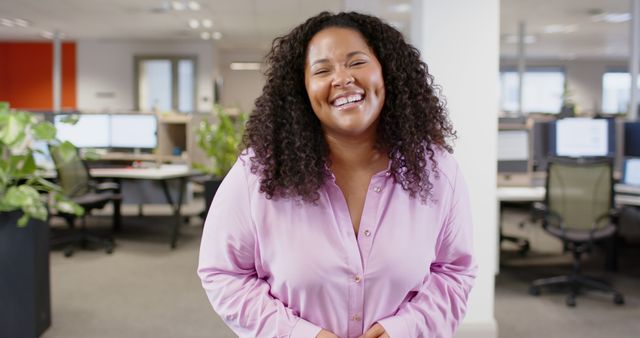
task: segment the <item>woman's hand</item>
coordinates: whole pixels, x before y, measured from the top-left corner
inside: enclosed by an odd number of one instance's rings
[[[329,331],[322,329],[318,334],[316,337],[317,338],[339,338],[338,336]]]
[[[376,323],[368,330],[367,330],[361,338],[390,338],[383,326],[377,323]]]

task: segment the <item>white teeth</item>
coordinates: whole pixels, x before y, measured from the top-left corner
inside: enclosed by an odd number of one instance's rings
[[[355,95],[350,95],[346,97],[340,97],[334,101],[334,105],[337,106],[341,106],[345,104],[362,100],[362,95],[358,94],[353,94]]]

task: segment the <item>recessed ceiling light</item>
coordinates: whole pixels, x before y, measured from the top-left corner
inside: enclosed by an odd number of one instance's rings
[[[543,31],[546,33],[552,34],[565,33],[572,33],[576,31],[577,29],[577,25],[570,25],[556,24],[552,24],[554,25],[550,25],[544,26]]]
[[[189,27],[193,29],[197,29],[200,25],[200,22],[196,19],[193,19],[189,20]]]
[[[629,13],[616,13],[605,12],[591,16],[592,20],[596,22],[619,23],[627,22],[627,21],[631,20],[631,14]]]
[[[48,39],[52,39],[54,35],[54,33],[50,31],[43,31],[39,34],[44,38]]]
[[[187,8],[186,7],[184,3],[185,2],[180,1],[172,1],[171,4],[171,8],[174,10],[179,11],[183,11]]]
[[[7,27],[13,27],[15,24],[13,20],[5,18],[0,18],[0,24]]]
[[[221,32],[216,31],[212,33],[212,37],[214,40],[218,40],[222,39],[223,36]]]
[[[205,40],[209,40],[211,36],[209,32],[201,32],[200,35],[201,38]]]
[[[389,10],[389,11],[397,13],[407,13],[411,11],[411,5],[408,3],[398,3],[400,4],[395,4],[388,6]]]
[[[206,28],[211,28],[213,24],[212,20],[208,19],[203,19],[202,22],[202,26]]]
[[[14,20],[15,25],[21,27],[25,28],[30,26],[30,22],[26,20],[17,18]]]
[[[234,62],[230,64],[230,69],[233,70],[260,70],[261,65],[260,63],[252,62]]]
[[[196,1],[189,1],[187,5],[190,10],[195,11],[199,11],[201,8],[200,4]]]

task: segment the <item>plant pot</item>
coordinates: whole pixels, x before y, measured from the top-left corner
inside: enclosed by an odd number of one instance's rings
[[[17,221],[22,215],[21,211],[0,212],[0,337],[11,337],[30,338],[40,336],[51,324],[50,284],[49,265],[49,228],[46,222],[31,219],[25,228],[17,228]]]
[[[222,182],[222,179],[211,179],[204,181],[203,186],[204,184],[204,190],[205,206],[204,215],[205,217],[208,213],[209,209],[217,190]]]

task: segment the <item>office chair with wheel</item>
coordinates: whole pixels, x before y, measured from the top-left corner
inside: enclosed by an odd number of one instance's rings
[[[71,235],[53,238],[51,242],[52,246],[65,245],[64,254],[68,257],[73,254],[73,245],[78,244],[85,248],[89,243],[96,244],[104,248],[108,254],[112,253],[114,248],[114,240],[110,237],[100,237],[89,233],[86,229],[86,217],[93,209],[101,209],[109,203],[113,203],[113,225],[114,229],[118,227],[121,221],[120,208],[122,197],[118,192],[120,187],[112,182],[97,184],[92,180],[88,167],[79,155],[76,148],[75,156],[68,159],[64,159],[58,147],[50,146],[50,152],[56,168],[58,182],[65,195],[84,208],[85,212],[80,229],[75,228],[76,215],[61,213],[57,215],[65,219],[72,231]]]
[[[624,304],[623,295],[604,282],[581,274],[581,257],[583,253],[590,252],[594,243],[609,240],[613,241],[617,228],[615,213],[612,208],[613,204],[613,192],[612,161],[608,159],[580,159],[552,158],[547,169],[546,199],[543,208],[544,217],[542,226],[548,233],[562,240],[564,249],[573,253],[573,264],[572,271],[567,275],[535,280],[530,287],[530,294],[539,295],[542,287],[565,286],[569,287],[570,292],[566,300],[567,306],[574,307],[576,303],[576,296],[582,291],[588,289],[596,290],[612,294],[615,304]]]

